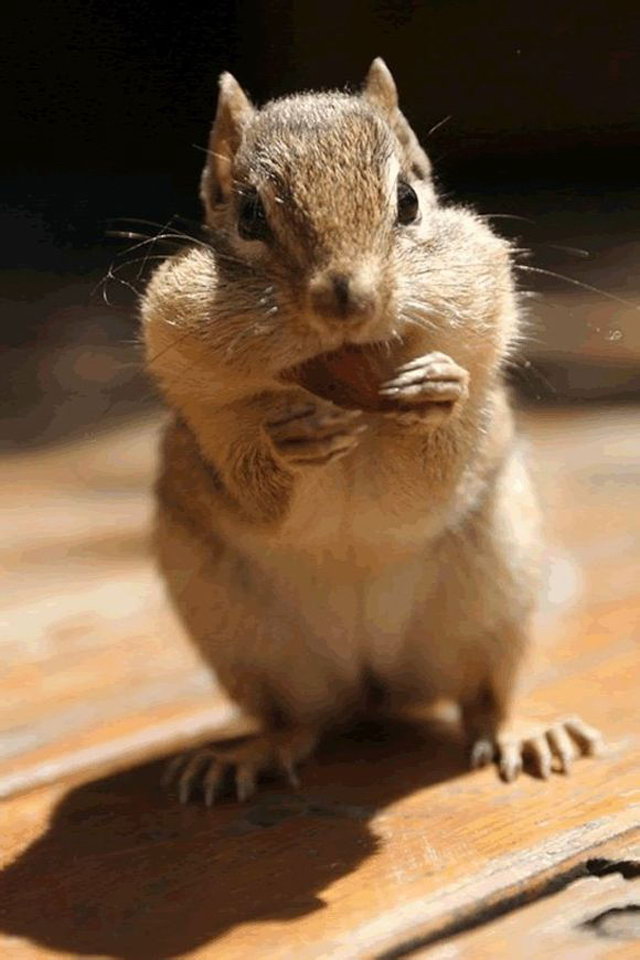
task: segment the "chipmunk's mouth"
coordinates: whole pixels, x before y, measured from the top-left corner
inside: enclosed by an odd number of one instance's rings
[[[283,372],[283,379],[297,383],[312,393],[346,408],[373,410],[380,409],[379,385],[390,376],[395,368],[393,344],[398,345],[399,339],[374,340],[360,343],[347,342],[335,349],[322,352]]]
[[[389,354],[394,338],[379,338],[379,339],[357,342],[349,340],[337,346],[313,354],[294,366],[291,370],[297,370],[309,365],[328,365],[335,366],[344,363],[352,367],[360,363],[367,364],[373,357],[379,357],[384,354]]]
[[[395,328],[390,329],[389,323],[378,323],[356,330],[346,330],[340,331],[331,345],[315,354],[314,358],[326,355],[344,354],[353,356],[358,355],[366,355],[372,352],[388,351],[393,342],[400,342],[400,336]]]

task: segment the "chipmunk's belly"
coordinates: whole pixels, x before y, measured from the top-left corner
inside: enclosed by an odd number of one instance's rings
[[[415,632],[416,612],[425,608],[425,601],[435,580],[432,555],[433,518],[397,518],[381,504],[364,507],[359,499],[356,506],[339,490],[327,485],[297,502],[285,527],[267,542],[259,539],[243,542],[242,549],[250,551],[252,563],[259,566],[269,609],[264,611],[265,618],[272,617],[279,635],[280,650],[303,644],[306,656],[315,661],[318,672],[332,672],[342,683],[359,685],[365,675],[390,682],[407,670],[407,637]]]
[[[407,669],[407,637],[415,632],[416,611],[424,609],[425,597],[429,593],[430,563],[424,552],[407,557],[395,558],[386,564],[369,566],[361,554],[343,550],[339,552],[307,555],[303,550],[269,554],[268,563],[261,561],[272,603],[272,613],[279,629],[289,634],[285,643],[304,646],[306,655],[317,663],[317,670],[331,672],[347,685],[360,685],[364,678],[375,677],[390,684]]]

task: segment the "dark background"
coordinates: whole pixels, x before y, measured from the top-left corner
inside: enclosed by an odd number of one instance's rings
[[[359,85],[373,56],[384,55],[397,80],[404,109],[430,151],[443,192],[486,213],[524,215],[528,221],[497,220],[498,229],[531,245],[538,265],[598,286],[605,307],[611,294],[632,297],[637,291],[639,21],[633,3],[540,2],[533,4],[462,0],[347,2],[221,2],[167,6],[142,0],[65,0],[57,4],[25,4],[5,23],[4,89],[11,92],[0,160],[4,358],[0,374],[11,389],[4,442],[40,442],[134,409],[146,397],[131,344],[135,337],[135,296],[149,264],[126,264],[150,249],[125,253],[132,244],[106,235],[114,229],[136,229],[151,236],[175,215],[198,220],[197,184],[215,101],[217,73],[229,68],[257,101],[304,87]],[[601,350],[579,330],[595,323],[577,313],[575,346],[554,342],[554,329],[543,319],[537,350],[542,357],[556,353],[555,369],[568,366],[572,351],[590,365],[626,367],[640,355],[626,328],[604,330]],[[573,393],[566,369],[557,375],[553,393]],[[610,384],[602,372],[590,378],[593,389]],[[124,224],[123,217],[146,219],[159,226]],[[626,373],[621,382],[626,390],[635,384]],[[586,255],[563,249],[577,245]]]

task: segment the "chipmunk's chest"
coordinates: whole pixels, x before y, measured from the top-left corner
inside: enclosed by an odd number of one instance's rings
[[[432,510],[424,499],[406,497],[382,478],[373,476],[374,464],[364,463],[360,470],[342,470],[340,464],[314,477],[305,478],[298,486],[286,518],[275,539],[276,549],[295,555],[325,557],[329,555],[340,559],[343,563],[356,565],[359,570],[382,569],[398,560],[424,553],[428,543],[442,530],[441,512]]]
[[[299,624],[308,645],[322,663],[338,664],[347,675],[357,677],[365,670],[383,677],[399,672],[404,662],[406,640],[419,607],[423,607],[436,578],[431,519],[398,515],[383,498],[379,501],[361,496],[352,478],[331,477],[326,470],[320,482],[300,487],[287,518],[276,534],[263,543],[256,541],[238,544],[256,567],[266,607],[262,616],[281,625]],[[299,643],[299,628],[291,642]]]

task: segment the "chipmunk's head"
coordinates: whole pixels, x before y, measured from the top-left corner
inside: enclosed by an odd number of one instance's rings
[[[472,373],[475,384],[495,374],[518,332],[508,244],[493,233],[484,220],[465,209],[439,204],[432,185],[430,163],[398,106],[395,84],[383,61],[374,60],[360,94],[312,93],[277,99],[256,111],[234,78],[224,73],[201,188],[210,239],[176,255],[156,270],[142,304],[150,368],[174,393],[207,396],[214,390],[272,385],[272,381],[314,375],[314,382],[333,378],[325,364],[346,364],[344,378],[364,383],[364,369],[373,356],[391,364],[436,350],[453,355]]]
[[[241,263],[264,280],[264,304],[283,321],[294,322],[301,339],[313,335],[329,350],[344,344],[387,340],[397,334],[397,264],[404,248],[428,232],[428,212],[434,201],[429,162],[398,106],[395,83],[383,60],[374,60],[360,95],[333,93],[296,95],[271,102],[256,111],[234,78],[226,73],[221,76],[217,113],[211,136],[201,189],[208,225],[223,242],[230,264]]]

